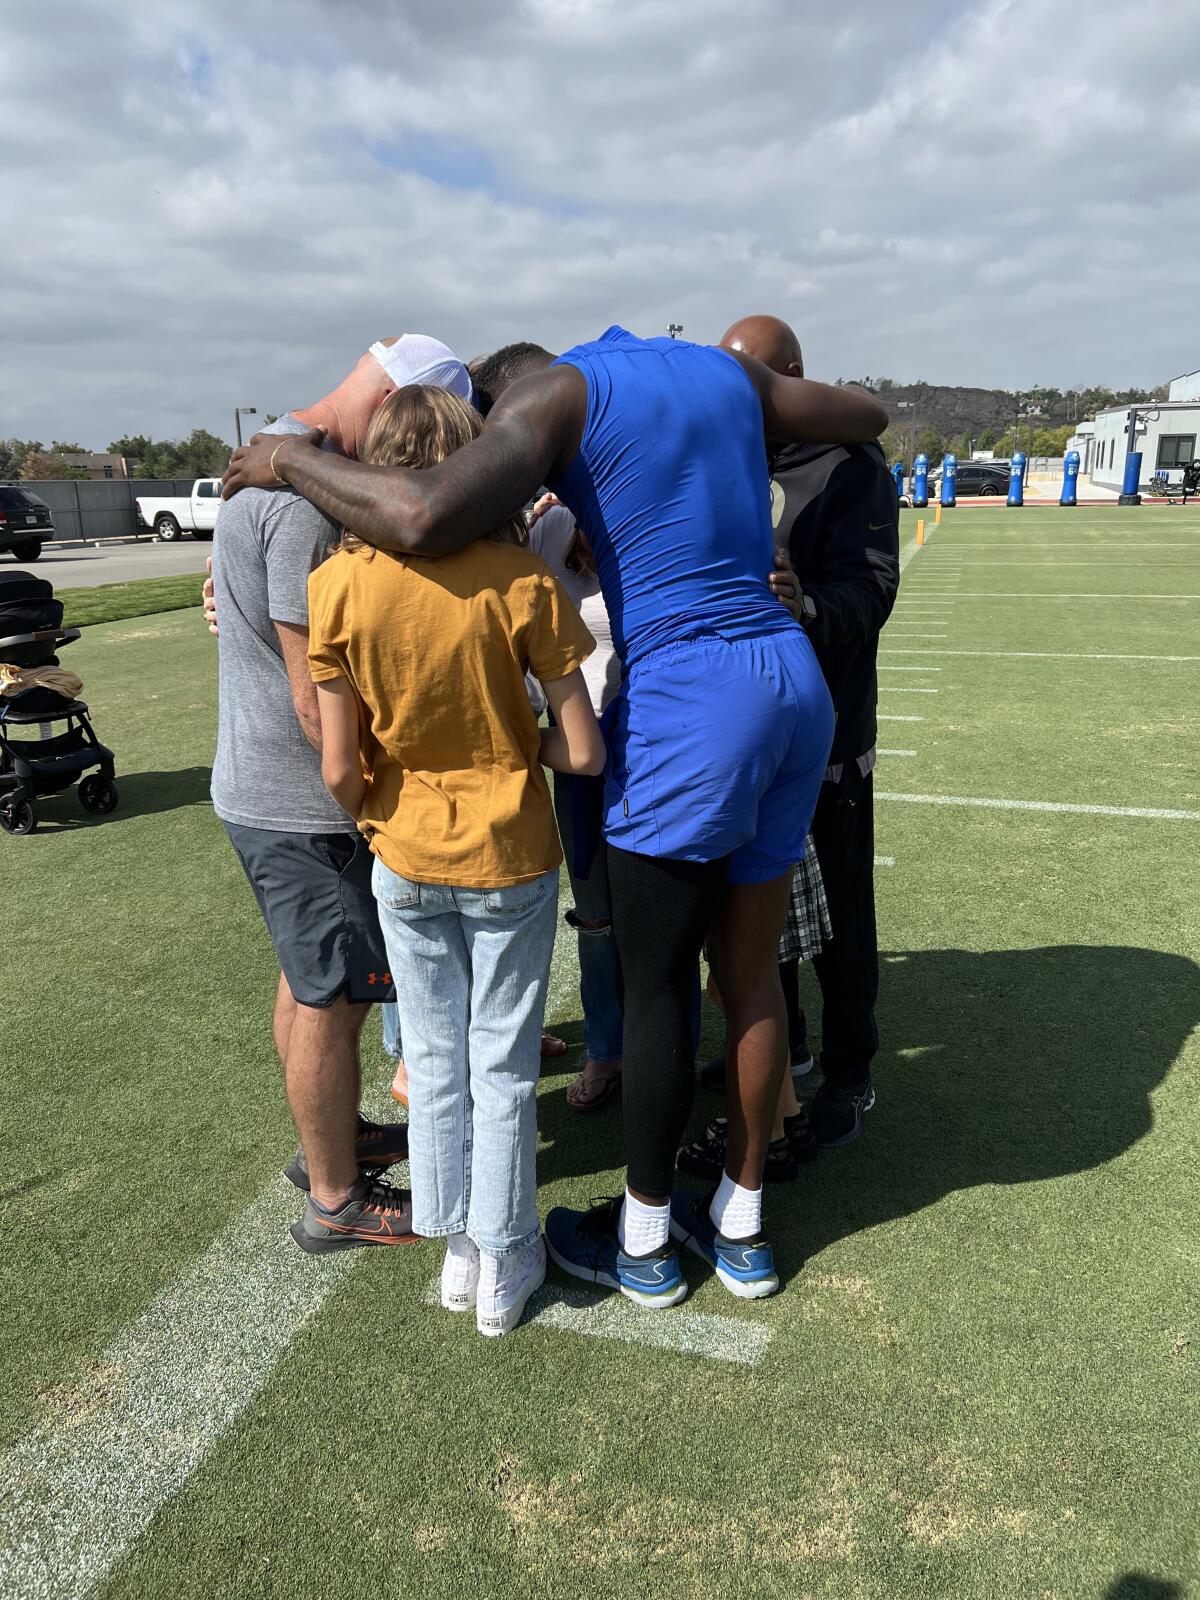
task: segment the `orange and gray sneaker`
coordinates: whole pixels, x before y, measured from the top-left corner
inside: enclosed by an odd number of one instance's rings
[[[360,1171],[366,1177],[373,1177],[408,1158],[408,1125],[403,1123],[383,1124],[373,1122],[359,1115],[357,1120],[356,1157]],[[310,1189],[309,1171],[302,1147],[298,1147],[293,1159],[282,1173],[296,1187],[306,1192]]]
[[[361,1246],[410,1244],[418,1240],[412,1229],[411,1193],[380,1181],[360,1177],[346,1204],[335,1210],[327,1209],[307,1196],[301,1218],[289,1230],[297,1245],[307,1253],[320,1254]]]

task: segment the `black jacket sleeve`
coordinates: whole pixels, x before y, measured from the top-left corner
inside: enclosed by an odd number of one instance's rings
[[[816,645],[834,646],[874,639],[886,622],[895,600],[899,579],[899,506],[895,483],[877,446],[852,447],[846,459],[835,468],[822,503],[819,537],[823,552],[820,580],[801,581],[804,593],[813,599],[817,615],[804,625]]]

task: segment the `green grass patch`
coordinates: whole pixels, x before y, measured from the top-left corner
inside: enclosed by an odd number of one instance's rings
[[[56,595],[64,604],[65,626],[80,628],[199,606],[203,574],[190,573],[154,577],[93,587],[58,590]]]
[[[423,1301],[438,1248],[362,1253],[257,1395],[101,1588],[102,1599],[386,1596],[758,1600],[1184,1600],[1200,1582],[1196,1268],[1200,1223],[1198,824],[879,803],[875,845],[897,864],[876,874],[882,959],[877,1099],[863,1138],[767,1197],[786,1289],[775,1301],[741,1306],[688,1256],[696,1310],[765,1324],[773,1339],[760,1367],[736,1367],[532,1325],[495,1344]],[[206,796],[214,730],[215,646],[194,614],[94,627],[72,653],[101,735],[116,751],[122,804],[110,819],[88,819],[70,794],[43,803],[39,834],[0,841],[7,932],[0,1188],[0,1453],[39,1419],[67,1417],[115,1375],[97,1368],[105,1346],[257,1196],[293,1148],[269,1032],[274,962],[252,898]],[[880,760],[880,790],[1197,808],[1197,663],[1078,662],[950,655],[971,648],[1200,654],[1200,602],[1093,604],[1068,593],[1200,595],[1200,556],[1149,545],[1187,539],[1191,520],[1161,512],[1073,512],[955,511],[905,571],[907,598],[957,588],[929,673],[882,675],[939,694],[882,696],[921,723],[883,723],[881,742],[918,755]],[[547,1066],[539,1100],[541,1205],[583,1204],[621,1183],[620,1108],[578,1117],[564,1103],[578,1054]],[[572,944],[565,932],[557,950],[551,1021],[577,1047],[580,1017]],[[368,1092],[381,1097],[388,1075],[373,1025],[364,1054]],[[717,1094],[703,1093],[695,1123],[720,1111]]]

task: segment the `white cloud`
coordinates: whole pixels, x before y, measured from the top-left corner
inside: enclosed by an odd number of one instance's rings
[[[793,0],[525,0],[512,4],[433,0],[209,0],[205,7],[50,0],[9,17],[0,73],[0,139],[8,157],[0,299],[5,316],[0,432],[101,444],[123,430],[174,434],[200,423],[228,436],[235,403],[274,410],[315,397],[374,336],[417,328],[440,334],[467,356],[519,336],[561,347],[619,321],[648,334],[681,320],[689,336],[711,339],[744,310],[773,310],[796,321],[814,374],[878,373],[983,384],[1156,381],[1195,363],[1197,49],[1170,9],[1064,11],[1050,0],[918,1],[904,9],[876,0],[838,10]]]

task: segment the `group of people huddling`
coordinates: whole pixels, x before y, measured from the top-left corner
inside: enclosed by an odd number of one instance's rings
[[[877,963],[872,882],[876,640],[897,586],[897,494],[875,441],[888,418],[870,394],[806,381],[796,335],[774,318],[735,323],[719,347],[636,337],[617,327],[559,357],[522,343],[465,366],[438,340],[410,334],[377,342],[327,398],[282,417],[233,456],[215,537],[208,617],[220,637],[219,731],[212,797],[259,904],[281,966],[273,1028],[301,1146],[286,1174],[307,1196],[291,1236],[307,1252],[444,1239],[441,1301],[493,1336],[513,1329],[552,1259],[562,1270],[657,1310],[687,1296],[676,1243],[696,1251],[739,1298],[773,1294],[780,1282],[762,1214],[763,1180],[795,1178],[800,1159],[855,1138],[872,1103]],[[624,1193],[588,1210],[537,1211],[536,1093],[542,1055],[563,1049],[543,1028],[565,856],[578,944],[586,1056],[567,1103],[582,1113],[620,1093],[628,1170]],[[726,1022],[726,1052],[703,1071],[726,1084],[726,1114],[686,1141],[696,1079],[702,951]],[[373,1123],[360,1114],[359,1032],[379,1001],[408,1123]],[[792,1076],[811,1065],[795,968],[812,956],[822,988],[822,1086],[806,1118]],[[391,1186],[381,1174],[407,1158],[411,1190]],[[677,1166],[706,1185],[676,1186]]]

